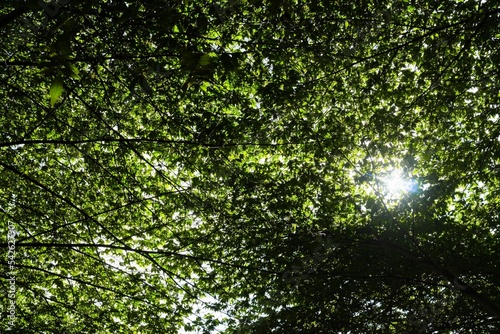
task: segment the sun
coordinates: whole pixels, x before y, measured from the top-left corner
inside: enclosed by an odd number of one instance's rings
[[[395,169],[386,176],[381,178],[383,188],[386,199],[392,200],[401,198],[406,193],[414,191],[416,187],[415,181],[403,178],[403,171],[399,169]]]

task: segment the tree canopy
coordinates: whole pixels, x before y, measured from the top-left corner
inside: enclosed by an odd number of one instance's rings
[[[495,1],[452,0],[362,0],[357,2],[317,0],[195,0],[4,1],[0,9],[0,220],[2,259],[1,332],[24,333],[489,333],[500,330],[500,116],[500,5]],[[399,177],[399,189],[389,189]]]

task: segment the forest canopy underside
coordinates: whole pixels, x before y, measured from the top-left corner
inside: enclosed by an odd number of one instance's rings
[[[500,99],[500,5],[495,1],[335,1],[261,0],[179,1],[157,0],[97,1],[69,0],[49,2],[9,0],[0,5],[0,130],[1,332],[32,333],[492,333],[500,330]]]

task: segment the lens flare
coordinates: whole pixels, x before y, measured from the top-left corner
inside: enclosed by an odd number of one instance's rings
[[[414,191],[416,187],[415,181],[406,179],[403,176],[403,171],[396,169],[388,175],[382,179],[383,186],[386,192],[386,196],[390,199],[394,199],[398,198],[402,196],[406,193]]]

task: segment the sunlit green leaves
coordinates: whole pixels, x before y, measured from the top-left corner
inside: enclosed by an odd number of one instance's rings
[[[66,62],[64,65],[63,74],[69,77],[76,79],[80,79],[79,72],[78,68],[74,64],[70,62]]]
[[[62,94],[64,89],[64,85],[63,80],[61,76],[57,76],[52,80],[50,88],[50,100],[51,106],[54,106]]]
[[[498,162],[498,7],[492,2],[453,2],[363,1],[359,4],[324,1],[232,1],[171,3],[152,1],[57,4],[57,13],[32,6],[25,12],[5,6],[0,13],[6,19],[0,39],[5,50],[0,81],[5,113],[0,113],[1,219],[15,224],[20,231],[18,289],[18,328],[24,332],[97,332],[178,333],[183,327],[201,332],[417,333],[422,332],[494,332],[499,325],[490,304],[498,306]],[[395,169],[420,187],[388,200],[384,179]],[[452,286],[456,277],[472,287],[461,292]],[[35,20],[38,30],[26,30],[25,20]]]

